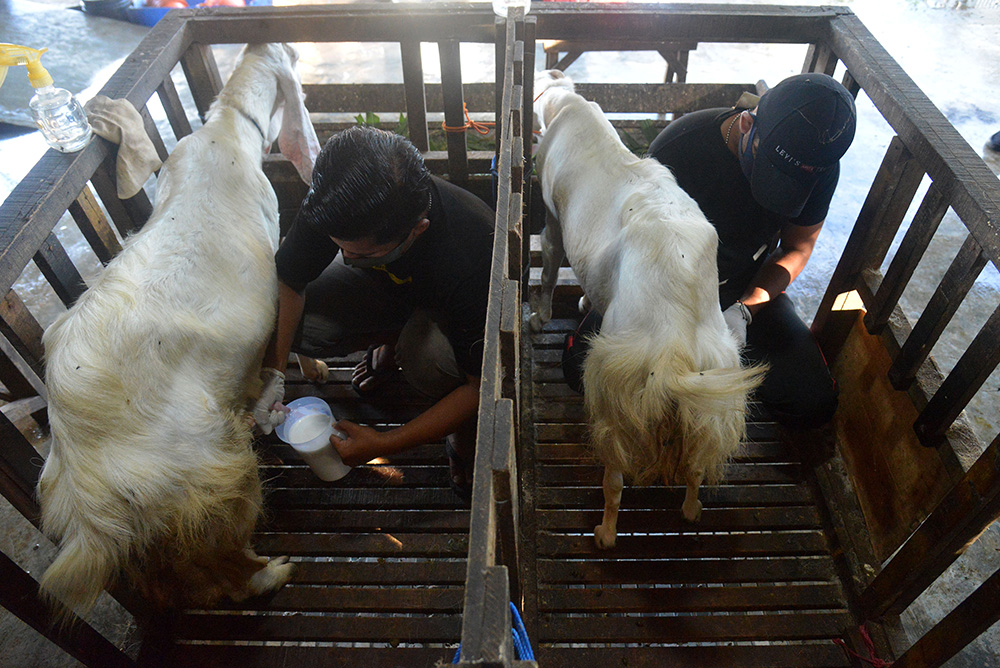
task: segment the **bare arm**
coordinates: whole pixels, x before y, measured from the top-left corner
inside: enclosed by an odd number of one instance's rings
[[[304,310],[305,298],[287,285],[279,281],[279,299],[276,329],[269,343],[264,355],[263,366],[272,368],[284,372],[292,346],[293,340]]]
[[[808,262],[823,224],[822,222],[812,226],[804,226],[786,225],[781,231],[779,245],[775,252],[770,255],[740,300],[754,313],[774,297],[782,293],[801,272]]]
[[[439,441],[449,434],[456,432],[460,425],[474,416],[478,410],[480,378],[467,375],[467,383],[454,390],[411,421],[395,429],[383,433],[342,419],[336,427],[347,435],[346,440],[332,436],[331,441],[340,454],[345,464],[355,466],[379,457],[395,454],[421,444]]]

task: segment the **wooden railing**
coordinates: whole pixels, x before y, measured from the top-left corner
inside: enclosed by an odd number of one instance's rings
[[[464,610],[460,665],[506,667],[536,663],[515,661],[508,601],[520,602],[520,544],[533,536],[522,536],[519,518],[519,488],[516,452],[521,401],[519,394],[523,272],[525,259],[523,218],[530,171],[531,109],[533,79],[534,19],[523,20],[523,11],[517,8],[505,22],[498,21],[498,81],[503,81],[500,112],[497,116],[498,154],[498,184],[495,232],[479,412]]]

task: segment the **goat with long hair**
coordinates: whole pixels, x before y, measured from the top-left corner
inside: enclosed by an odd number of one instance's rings
[[[626,148],[598,105],[575,93],[572,81],[555,69],[536,76],[534,110],[542,135],[535,163],[549,215],[542,235],[543,263],[541,289],[530,322],[536,332],[551,318],[552,294],[562,257],[567,257],[591,305],[604,316],[600,333],[593,337],[582,368],[593,450],[605,467],[603,482],[605,505],[603,523],[594,529],[597,546],[608,549],[615,544],[617,516],[625,477],[641,485],[660,477],[666,484],[686,484],[683,517],[693,523],[700,519],[699,485],[718,481],[744,436],[748,394],[762,381],[763,369],[742,367],[738,342],[725,323],[718,300],[717,234],[695,203],[677,184],[669,169],[654,160],[637,158]]]
[[[285,556],[269,560],[255,555],[248,542],[262,508],[262,494],[248,410],[261,390],[260,363],[276,317],[277,277],[273,258],[279,239],[277,198],[260,165],[276,134],[281,148],[308,183],[319,145],[307,114],[292,48],[277,43],[247,46],[229,80],[212,105],[204,126],[180,141],[159,174],[155,209],[143,229],[126,240],[124,248],[75,305],[48,328],[44,336],[52,447],[39,481],[43,530],[58,543],[59,553],[40,581],[42,592],[63,613],[89,611],[103,589],[123,577],[156,606],[210,605],[225,595],[237,600],[281,587],[291,577],[293,566]]]

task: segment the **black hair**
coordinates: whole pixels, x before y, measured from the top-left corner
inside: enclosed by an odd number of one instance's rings
[[[320,152],[314,167],[311,187],[298,212],[298,218],[329,236],[347,241],[370,240],[382,244],[404,239],[430,205],[430,176],[420,152],[405,138],[396,134],[366,126],[347,129],[332,136]]]

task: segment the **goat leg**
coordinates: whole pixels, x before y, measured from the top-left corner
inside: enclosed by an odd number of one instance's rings
[[[598,549],[609,549],[615,546],[617,531],[617,520],[623,489],[623,476],[622,472],[605,467],[603,479],[603,488],[605,503],[602,524],[595,527],[594,534]]]

